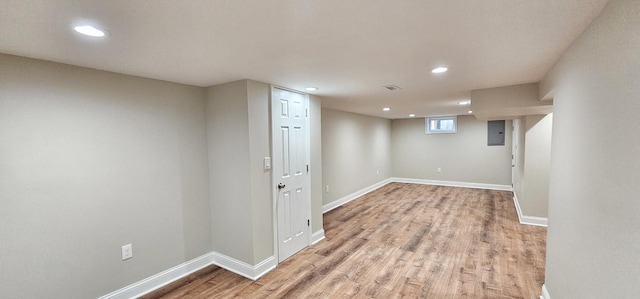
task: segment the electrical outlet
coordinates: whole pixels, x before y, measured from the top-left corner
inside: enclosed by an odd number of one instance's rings
[[[441,173],[442,169],[441,168],[437,168],[437,172],[440,173]]]
[[[326,185],[325,190],[326,193],[329,193],[329,185]]]
[[[129,259],[133,257],[132,244],[128,244],[121,247],[122,253],[122,259],[123,261]]]

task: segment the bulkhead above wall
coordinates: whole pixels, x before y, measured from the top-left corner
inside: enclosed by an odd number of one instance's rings
[[[476,117],[481,120],[489,120],[512,119],[528,115],[540,115],[552,113],[553,107],[553,100],[540,100],[538,83],[530,83],[524,84],[476,90],[471,90],[471,109]]]

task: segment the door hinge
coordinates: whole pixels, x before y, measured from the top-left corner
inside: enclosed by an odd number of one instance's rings
[[[309,227],[310,225],[310,220],[308,218],[308,222],[307,223]]]
[[[305,111],[305,116],[308,117],[308,108],[306,108]]]
[[[306,167],[307,173],[309,173],[309,164],[307,164]]]

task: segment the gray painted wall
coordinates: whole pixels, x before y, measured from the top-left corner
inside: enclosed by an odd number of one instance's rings
[[[640,112],[640,62],[638,58],[640,18],[640,0],[611,0],[601,13],[564,54],[550,73],[556,76],[544,78],[554,83],[554,112],[546,270],[545,276],[547,289],[553,299],[578,298],[636,298],[640,292],[638,280],[640,276],[640,183],[640,159],[637,154],[640,147],[640,127],[638,119]]]
[[[489,184],[511,185],[511,121],[506,121],[505,146],[487,146],[487,122],[478,120],[472,116],[457,116],[457,134],[425,134],[425,118],[392,120],[391,129],[392,156],[391,160],[393,177]],[[437,168],[441,168],[441,172],[437,173]]]
[[[390,177],[391,131],[391,120],[322,108],[322,137],[323,189],[329,184],[329,193],[325,192],[323,196],[323,204],[330,203],[345,196],[386,179]]]
[[[2,296],[8,298],[95,298],[177,265],[211,250],[208,179],[204,105],[204,90],[200,88],[0,54],[0,231],[1,238],[0,255]],[[134,258],[121,262],[120,247],[132,242]]]

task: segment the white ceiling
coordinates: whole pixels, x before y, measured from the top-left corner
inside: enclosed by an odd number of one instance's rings
[[[326,97],[322,102],[325,107],[388,118],[406,118],[411,112],[419,116],[453,114],[466,114],[468,107],[458,106],[457,102],[469,98],[470,90],[539,81],[563,52],[603,8],[607,0],[402,0],[290,0],[254,1],[244,0],[40,0],[0,0],[0,52],[199,86],[209,86],[241,79],[251,79],[300,90],[312,85],[321,88],[311,93]],[[87,22],[106,28],[112,34],[101,40],[81,36],[71,30],[73,24]],[[430,69],[439,65],[449,65],[449,72],[437,75],[431,74]],[[392,84],[402,87],[400,91],[388,91],[381,86]],[[393,108],[388,113],[381,110],[386,106]]]

